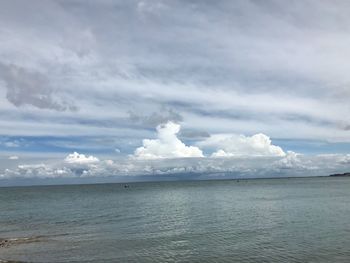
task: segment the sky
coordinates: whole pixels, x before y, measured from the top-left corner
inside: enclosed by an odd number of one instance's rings
[[[3,0],[0,6],[0,185],[48,182],[91,182],[146,179],[157,180],[264,177],[322,175],[350,171],[350,31],[349,2],[316,0],[294,1],[264,1],[242,0],[233,1],[147,0],[114,1],[50,0],[45,1]]]

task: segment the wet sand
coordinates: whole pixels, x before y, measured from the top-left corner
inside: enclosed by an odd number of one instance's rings
[[[12,246],[16,246],[17,245],[30,243],[37,242],[41,241],[43,239],[40,237],[23,237],[19,238],[0,238],[0,253],[2,249],[4,249],[8,248]],[[10,260],[0,259],[0,263],[26,263],[22,261],[16,261]]]
[[[0,263],[26,263],[22,261],[23,262],[19,261],[10,261],[4,260],[0,260]]]
[[[42,241],[40,240],[43,238],[39,237],[22,237],[20,238],[0,238],[0,248],[6,248],[15,245],[24,244],[29,243]]]

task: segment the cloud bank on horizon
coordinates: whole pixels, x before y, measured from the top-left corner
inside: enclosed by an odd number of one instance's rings
[[[229,178],[238,178],[300,176],[313,176],[326,175],[341,170],[350,169],[350,154],[337,154],[306,156],[290,151],[286,153],[278,146],[273,145],[269,137],[263,134],[257,134],[250,137],[233,134],[221,134],[213,135],[196,144],[216,150],[206,156],[198,146],[186,146],[177,136],[180,131],[180,125],[173,122],[168,123],[157,126],[157,139],[143,139],[143,145],[135,149],[134,154],[123,159],[115,160],[107,159],[101,160],[95,156],[82,154],[76,152],[69,154],[62,160],[57,160],[53,163],[19,164],[12,169],[6,169],[0,172],[0,179],[25,179],[32,178],[39,179],[96,178],[128,176],[152,176],[155,180],[161,176],[166,176],[171,179],[182,178],[186,174],[188,179]],[[8,160],[17,161],[18,156],[11,156]]]
[[[206,157],[196,158],[155,159],[141,160],[132,160],[128,159],[116,161],[110,160],[100,160],[95,157],[90,156],[95,161],[83,161],[77,160],[69,163],[65,160],[44,164],[45,163],[20,165],[13,169],[5,169],[0,175],[0,179],[44,179],[99,178],[138,177],[152,177],[155,181],[158,178],[163,178],[175,179],[179,178],[186,179],[253,178],[307,176],[324,176],[344,170],[350,169],[350,155],[339,155],[335,154],[329,155],[306,156],[297,154],[293,152],[288,152],[284,157],[278,156],[255,157],[217,158]],[[70,155],[75,155],[77,159],[84,159],[87,157],[83,154],[76,153],[66,156],[70,159]]]
[[[2,178],[19,177],[43,177],[45,173],[54,176],[82,176],[108,174],[187,173],[202,171],[241,173],[265,173],[308,173],[312,171],[342,171],[346,168],[350,146],[350,84],[349,70],[350,18],[348,14],[350,4],[345,1],[308,0],[301,2],[257,1],[253,0],[221,1],[215,4],[211,1],[153,0],[108,1],[56,0],[42,1],[6,0],[0,2],[0,147],[0,173]],[[269,160],[265,166],[259,160]]]

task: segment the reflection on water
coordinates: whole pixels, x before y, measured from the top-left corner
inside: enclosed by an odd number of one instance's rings
[[[8,259],[35,262],[281,262],[350,262],[350,256],[350,178],[303,178],[295,179],[184,182],[132,183],[126,189],[123,184],[0,188],[0,238],[29,237],[40,237],[39,242],[19,242],[10,246],[0,248],[0,259]]]

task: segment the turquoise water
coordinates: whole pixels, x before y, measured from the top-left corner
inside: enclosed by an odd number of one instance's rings
[[[38,242],[14,245],[7,248],[0,248],[0,259],[17,260],[32,262],[350,262],[350,178],[298,178],[289,179],[175,182],[145,183],[132,183],[128,189],[121,184],[22,187],[0,188],[0,238],[17,237],[38,237]]]

